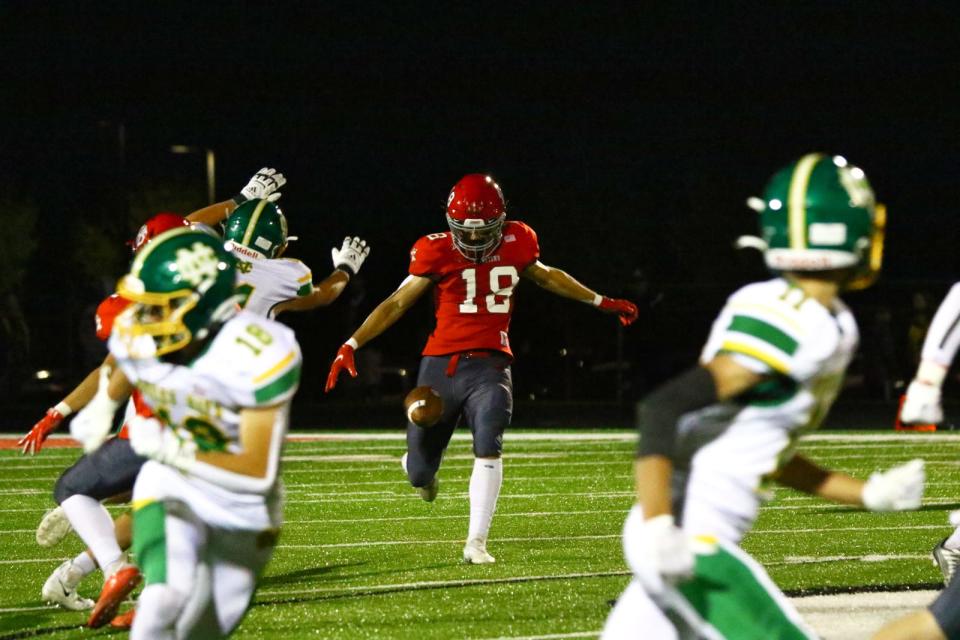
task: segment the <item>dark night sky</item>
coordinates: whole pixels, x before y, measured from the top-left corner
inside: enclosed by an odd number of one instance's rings
[[[565,268],[605,293],[631,293],[630,274],[642,268],[652,291],[715,286],[721,294],[760,272],[758,259],[734,256],[730,242],[756,222],[743,204],[779,166],[812,149],[842,153],[864,168],[891,214],[885,285],[871,295],[889,301],[919,279],[945,282],[955,276],[956,194],[960,10],[952,3],[596,3],[566,4],[223,2],[4,2],[0,7],[0,80],[4,120],[0,132],[0,191],[25,193],[37,202],[44,239],[26,284],[35,293],[71,278],[70,252],[78,220],[96,220],[120,239],[129,231],[116,222],[109,202],[125,186],[163,173],[169,144],[188,143],[217,150],[219,198],[230,197],[260,165],[278,166],[291,180],[281,203],[302,243],[295,252],[323,274],[333,242],[346,233],[364,234],[375,248],[367,267],[368,309],[403,279],[407,249],[418,235],[444,228],[441,206],[449,186],[464,172],[490,171],[502,184],[514,217],[530,222],[541,236],[544,262]],[[539,309],[563,309],[579,321],[594,321],[590,314],[527,292]],[[20,294],[32,314],[49,305],[42,293]],[[333,348],[348,332],[346,327],[320,322]],[[127,135],[121,166],[113,135],[122,121]],[[697,342],[705,333],[709,315],[695,318]],[[534,324],[518,310],[515,332]],[[64,256],[48,268],[50,251]]]

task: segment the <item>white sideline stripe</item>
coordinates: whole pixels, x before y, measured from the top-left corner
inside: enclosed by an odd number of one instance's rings
[[[594,638],[599,637],[601,630],[594,631],[574,632],[555,634],[528,636],[502,636],[488,640],[558,640],[570,638]]]
[[[50,610],[56,610],[58,609],[57,605],[43,605],[45,606],[22,607],[0,608],[0,613],[14,613],[35,611]]]
[[[501,494],[498,499],[526,499],[546,497],[571,497],[576,496],[596,498],[621,498],[635,495],[635,491],[626,491],[622,492],[582,492],[578,493],[564,492],[554,492],[531,494]],[[359,502],[371,502],[387,500],[410,500],[416,494],[404,492],[400,493],[384,495],[378,498],[360,498],[341,500],[335,500],[336,504]],[[339,495],[340,494],[320,494],[304,493],[297,495],[312,496],[317,496],[319,499],[287,499],[284,504],[307,504],[324,501],[321,498]],[[450,498],[466,498],[470,495],[465,492],[444,495]]]
[[[875,563],[904,560],[927,560],[930,558],[929,554],[869,554],[867,555],[845,555],[823,556],[786,556],[782,561],[762,562],[764,566],[840,562],[857,561],[865,563]]]
[[[754,529],[747,534],[747,538],[759,535],[800,534],[845,531],[889,531],[912,530],[950,530],[949,525],[929,524],[923,525],[872,527],[836,527],[789,529]],[[379,517],[345,519],[336,517],[285,521],[284,526],[294,525],[321,524],[337,525],[344,523],[361,523],[433,520],[466,520],[470,516],[465,513],[460,514],[421,516]],[[625,514],[625,509],[606,509],[602,510],[498,513],[498,519],[513,517],[549,517],[558,516],[563,517],[610,513]],[[12,529],[0,530],[0,535],[36,533],[34,528],[27,529]]]
[[[951,528],[949,524],[930,524],[928,525],[890,526],[876,527],[878,526],[866,527],[835,527],[792,529],[755,529],[750,531],[746,536],[748,538],[754,535],[805,533],[813,533],[847,531],[889,531],[912,530],[924,530],[937,529],[945,531],[949,531]]]
[[[281,462],[393,462],[399,463],[402,454],[397,453],[393,455],[385,454],[321,454],[282,456]],[[505,455],[504,458],[515,459],[551,459],[562,458],[573,455],[616,455],[622,457],[624,453],[615,451],[597,452],[583,451],[578,453],[555,452],[533,453],[516,453]],[[443,460],[474,460],[474,454],[459,454],[445,455]]]
[[[423,540],[419,539],[409,540],[395,540],[318,544],[278,544],[276,548],[281,549],[320,549],[370,547],[438,544],[464,544],[464,540],[461,538],[451,539]],[[594,540],[616,538],[621,538],[620,532],[613,534],[603,534],[572,536],[536,536],[528,537],[496,538],[492,541],[497,544],[504,543],[539,541],[584,540]]]
[[[532,462],[524,462],[508,463],[510,468],[545,467],[598,466],[618,465],[627,468],[631,467],[633,460],[632,456],[625,456],[621,459],[609,461],[585,461],[581,462],[555,461],[546,463]],[[320,473],[337,473],[370,472],[380,471],[384,467],[370,466],[365,468],[357,467],[333,467],[334,463],[329,466],[317,467],[302,469],[282,469],[282,475],[305,473],[315,474]],[[443,465],[443,469],[472,469],[474,464],[453,464]],[[399,457],[390,462],[390,466],[396,463],[399,467]]]
[[[18,559],[12,560],[0,560],[0,565],[8,565],[24,563],[50,563],[55,565],[63,562],[63,557],[58,556],[47,558]]]
[[[864,443],[871,442],[930,442],[934,440],[955,442],[960,441],[960,434],[930,433],[906,433],[888,432],[890,433],[863,434],[817,433],[801,437],[801,442],[860,442]]]
[[[579,573],[499,578],[434,581],[424,581],[408,583],[385,584],[361,586],[327,587],[321,587],[310,589],[298,589],[294,591],[267,591],[261,590],[257,592],[257,600],[268,597],[300,596],[306,594],[335,593],[369,592],[374,593],[381,591],[410,590],[433,588],[471,586],[479,586],[491,584],[504,584],[521,583],[548,580],[566,580],[599,577],[617,577],[630,575],[630,571],[610,571],[608,572]]]
[[[407,483],[398,469],[398,478],[393,480],[352,481],[348,480],[320,482],[284,482],[288,493],[306,488],[319,487],[393,486],[401,485],[406,487]],[[585,477],[581,476],[517,476],[509,475],[510,483],[529,482],[574,482],[583,483]],[[470,478],[467,474],[458,477],[445,474],[443,480],[445,484],[462,482],[467,483]],[[51,483],[58,478],[54,477],[37,477],[20,480],[26,482],[38,482]],[[621,474],[606,474],[603,479],[632,478],[633,474],[629,473]],[[955,482],[925,483],[927,487],[935,485],[954,486],[960,485],[960,480]],[[778,500],[793,500],[805,498],[804,496],[793,496],[786,498],[778,498]],[[32,487],[24,486],[22,487],[10,487],[10,489],[31,489]],[[287,470],[283,470],[280,475],[286,474]]]
[[[468,513],[458,514],[419,516],[405,516],[358,518],[351,518],[347,519],[336,517],[296,520],[285,520],[284,526],[292,525],[321,524],[337,525],[345,523],[416,521],[425,520],[466,520],[470,517]],[[579,511],[558,511],[502,513],[497,514],[498,519],[514,517],[548,517],[555,516],[566,517],[582,515],[608,514],[614,513],[626,515],[626,508],[619,509],[595,509]],[[36,533],[34,528],[27,529],[14,529],[0,530],[0,535],[13,534]],[[897,527],[897,529],[905,529],[909,527]]]
[[[350,453],[363,452],[403,452],[405,442],[385,445],[375,444],[371,445],[356,441],[351,442],[321,443],[287,442],[288,452],[298,454],[346,452]],[[49,465],[29,462],[33,460],[48,462],[59,461],[67,461],[72,464],[81,455],[78,449],[54,450],[44,452],[34,457],[17,455],[9,455],[9,450],[0,449],[0,459],[16,460],[26,464],[20,468],[36,468],[69,466],[64,462]],[[562,453],[577,451],[576,447],[589,446],[602,446],[597,452],[608,453],[617,451],[628,452],[632,449],[633,442],[579,440],[553,443],[556,448],[551,451]],[[544,441],[512,441],[509,451],[520,451],[529,450],[550,451]],[[470,452],[470,441],[451,443],[449,450],[453,452]],[[882,446],[896,446],[896,442]]]

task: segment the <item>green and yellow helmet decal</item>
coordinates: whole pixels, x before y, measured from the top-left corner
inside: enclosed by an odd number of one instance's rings
[[[237,299],[234,291],[236,276],[236,259],[224,248],[222,240],[205,232],[187,228],[178,228],[159,235],[136,256],[127,275],[120,280],[116,292],[133,303],[117,322],[118,336],[133,357],[152,355],[158,356],[181,349],[193,340],[205,337],[211,324],[228,319],[237,309]],[[145,347],[144,338],[152,338]]]
[[[770,180],[762,198],[751,198],[747,204],[759,213],[761,238],[742,238],[740,245],[753,246],[763,250],[767,266],[774,271],[806,271],[811,272],[850,268],[854,270],[854,276],[847,284],[847,288],[861,288],[873,282],[881,266],[886,212],[884,207],[876,202],[874,192],[862,169],[848,163],[843,157],[811,152],[775,174]]]
[[[286,245],[288,238],[287,222],[280,208],[275,204],[265,199],[252,199],[237,207],[224,223],[224,240],[251,250],[267,258],[278,257]]]

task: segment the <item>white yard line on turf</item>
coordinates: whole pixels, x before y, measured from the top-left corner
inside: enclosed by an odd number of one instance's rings
[[[816,533],[858,531],[890,531],[913,530],[931,530],[938,529],[946,532],[952,530],[948,524],[929,524],[927,525],[913,525],[854,527],[830,527],[814,528],[792,529],[753,529],[747,535],[748,538],[756,535],[768,535],[802,533]]]
[[[853,561],[865,563],[875,563],[905,560],[930,560],[930,554],[869,554],[865,555],[843,555],[821,556],[786,556],[782,561],[762,561],[763,566],[774,566],[819,563],[848,562]]]
[[[286,520],[283,526],[314,524],[340,525],[346,523],[366,523],[433,520],[466,520],[470,517],[468,513],[461,514],[408,516],[374,517],[366,518],[343,518],[337,517],[295,520]],[[579,511],[564,511],[497,513],[497,519],[516,517],[570,517],[586,515],[611,514],[626,514],[626,509],[595,509]],[[35,534],[35,528],[17,529],[0,530],[0,535],[13,534]],[[895,529],[905,529],[910,527],[895,527]]]
[[[850,434],[821,432],[801,437],[801,442],[858,442],[862,443],[879,442],[931,442],[935,440],[940,442],[953,441],[960,441],[960,434],[932,433],[907,433],[887,432],[864,434]]]
[[[413,545],[444,544],[463,544],[463,538],[431,540],[397,540],[320,544],[278,544],[277,549],[302,549],[347,548]],[[505,543],[560,540],[594,540],[616,538],[621,538],[621,533],[611,534],[583,535],[579,536],[542,536],[499,538],[493,540],[496,544]]]
[[[418,590],[449,587],[480,586],[494,584],[509,584],[555,580],[570,580],[600,577],[613,577],[630,576],[630,571],[608,571],[610,572],[579,573],[499,578],[484,578],[460,580],[424,581],[417,582],[358,586],[322,587],[307,589],[297,588],[291,591],[281,590],[258,590],[256,597],[258,601],[265,597],[301,597],[308,594],[368,592],[372,594],[387,591]]]
[[[595,638],[599,636],[602,631],[598,630],[596,631],[574,632],[544,635],[524,636],[501,636],[489,640],[556,640],[576,638]]]
[[[56,610],[58,609],[57,605],[43,605],[45,606],[22,607],[0,608],[0,614],[5,613],[17,613],[35,611],[51,610]]]
[[[531,494],[501,494],[499,500],[524,499],[532,499],[546,497],[589,497],[595,499],[608,499],[628,497],[636,494],[632,491],[622,492],[582,492],[578,493],[564,492],[554,492]],[[334,500],[337,504],[361,502],[390,501],[398,501],[409,500],[416,495],[411,492],[390,494],[377,498],[366,498],[338,499]],[[318,496],[314,499],[285,499],[285,505],[296,504],[310,504],[325,501],[324,498],[335,497],[340,494],[319,494],[303,493],[297,495],[312,496]],[[469,498],[468,492],[443,494],[447,498]],[[805,506],[800,508],[810,508]]]

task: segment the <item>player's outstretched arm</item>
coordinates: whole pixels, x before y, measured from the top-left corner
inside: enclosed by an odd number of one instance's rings
[[[54,406],[48,409],[44,417],[34,425],[30,432],[18,441],[18,446],[22,447],[22,453],[32,455],[41,451],[43,443],[50,434],[59,427],[63,420],[74,412],[84,408],[95,395],[98,387],[100,366],[93,370],[61,401]],[[111,367],[115,366],[115,361],[112,355],[108,355],[102,364]]]
[[[328,305],[338,298],[350,280],[350,275],[343,271],[335,270],[326,279],[313,286],[313,290],[309,294],[279,303],[274,308],[274,313],[278,314],[285,311],[305,311]]]
[[[331,366],[325,389],[327,393],[335,387],[340,373],[345,368],[352,377],[357,376],[353,355],[355,351],[382,333],[403,316],[406,312],[432,285],[432,281],[425,277],[410,275],[401,284],[398,289],[376,307],[368,316],[348,341],[341,346]]]
[[[557,295],[595,306],[604,312],[617,314],[622,325],[626,326],[634,322],[638,315],[638,310],[635,304],[627,300],[606,297],[599,294],[590,289],[562,270],[545,265],[538,260],[521,272],[523,276],[545,289]]]
[[[345,288],[351,277],[357,273],[370,252],[370,248],[365,241],[357,237],[347,237],[345,239],[341,248],[334,247],[331,252],[334,267],[334,271],[322,282],[313,286],[313,290],[308,294],[279,304],[273,309],[277,314],[283,311],[302,311],[328,305],[338,298]]]
[[[185,217],[191,222],[197,222],[211,226],[215,226],[225,219],[242,203],[255,198],[265,198],[271,201],[277,201],[281,196],[279,189],[287,182],[282,173],[278,173],[275,169],[264,167],[254,175],[241,191],[231,199],[213,204],[193,212]]]
[[[916,459],[883,472],[876,472],[865,482],[842,472],[823,468],[801,454],[797,454],[781,468],[775,479],[781,484],[837,503],[864,507],[872,511],[890,511],[913,510],[920,507],[925,485],[924,460]]]

